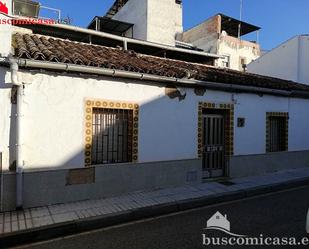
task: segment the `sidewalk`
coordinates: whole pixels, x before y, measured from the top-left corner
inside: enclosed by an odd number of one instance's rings
[[[83,201],[73,203],[53,205],[37,208],[26,209],[22,211],[17,211],[0,213],[0,249],[8,245],[51,238],[61,235],[66,235],[135,220],[189,209],[222,202],[239,199],[252,196],[309,184],[309,167],[304,169],[290,170],[278,172],[261,176],[249,177],[233,179],[226,183],[210,182],[194,186],[189,186],[151,191],[137,192],[122,196],[107,199]]]

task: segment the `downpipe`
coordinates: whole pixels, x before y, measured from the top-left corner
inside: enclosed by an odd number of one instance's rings
[[[20,83],[18,80],[18,75],[17,77],[18,69],[18,65],[17,61],[13,60],[10,60],[11,77],[11,81],[13,85],[17,86],[17,108],[15,116],[16,116],[16,209],[22,209],[23,207],[23,180],[24,164],[22,155],[23,155],[22,132],[22,112],[24,93],[24,84]]]

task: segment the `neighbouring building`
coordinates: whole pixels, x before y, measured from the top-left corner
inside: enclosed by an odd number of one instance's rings
[[[300,82],[305,84],[309,84],[309,72],[307,66],[309,62],[309,34],[305,35],[299,35],[294,37],[268,52],[248,65],[248,71],[259,74],[271,76],[293,81]]]
[[[259,44],[255,42],[243,40],[241,37],[255,31],[258,32],[260,28],[249,23],[243,22],[223,14],[218,14],[193,28],[186,31],[180,36],[182,41],[193,44],[207,52],[217,54],[223,56],[223,58],[219,59],[216,64],[217,66],[242,71],[246,70],[246,65],[259,57],[261,53]]]
[[[1,42],[0,81],[0,111],[1,197],[1,210],[11,210],[17,207],[30,207],[120,195],[129,192],[178,186],[200,183],[210,178],[256,175],[279,170],[309,166],[309,120],[308,116],[309,100],[309,86],[281,79],[214,67],[218,55],[158,44],[62,24],[0,25]]]
[[[182,0],[116,0],[110,10],[106,13],[105,17],[109,19],[133,24],[133,28],[130,32],[133,38],[168,45],[175,46],[175,35],[183,32]]]
[[[116,0],[104,17],[95,17],[89,25],[90,29],[101,31],[151,42],[163,44],[170,46],[187,48],[219,55],[221,57],[215,61],[216,66],[242,71],[246,70],[246,65],[258,58],[261,54],[260,47],[258,43],[254,41],[247,41],[243,39],[244,36],[253,32],[257,32],[257,37],[260,28],[256,26],[222,14],[217,14],[204,22],[186,31],[183,31],[183,9],[181,0]]]

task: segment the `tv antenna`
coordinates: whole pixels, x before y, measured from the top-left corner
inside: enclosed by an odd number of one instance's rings
[[[240,21],[238,27],[238,37],[240,40],[241,34],[241,29],[242,27],[241,26],[243,10],[243,0],[240,0],[240,19],[239,17]]]

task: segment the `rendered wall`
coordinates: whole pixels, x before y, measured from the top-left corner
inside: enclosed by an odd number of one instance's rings
[[[3,170],[7,170],[11,164],[12,165],[15,160],[15,146],[16,142],[15,129],[15,120],[16,106],[11,106],[12,87],[10,74],[8,68],[0,67],[0,104],[1,108],[0,115],[0,152],[2,152],[2,162]]]
[[[296,81],[298,81],[297,75],[298,69],[298,39],[299,38],[295,37],[271,51],[265,54],[261,57],[248,65],[248,71],[254,73],[286,79]]]
[[[148,0],[131,0],[127,2],[113,18],[113,19],[117,20],[134,24],[133,31],[133,38],[144,40],[147,40],[147,25],[148,17],[147,10]]]
[[[309,167],[309,150],[307,151],[285,152],[262,154],[258,155],[242,156],[236,156],[231,159],[230,164],[230,176],[234,178],[235,177],[242,177],[262,175],[264,174],[276,172],[282,170],[294,169],[301,168]]]
[[[309,84],[309,72],[307,68],[309,61],[309,35],[302,35],[300,36],[294,37],[279,46],[248,65],[248,71],[254,73],[275,77],[302,83]]]
[[[242,71],[243,69],[240,62],[241,57],[245,58],[247,64],[256,59],[260,56],[260,47],[257,43],[250,42],[236,38],[223,33],[224,30],[221,30],[221,15],[217,15],[186,31],[182,35],[182,40],[185,42],[190,43],[202,49],[207,52],[229,57],[229,68],[236,70]],[[226,59],[217,59],[216,66],[223,67],[223,62]]]
[[[201,162],[198,160],[185,160],[181,161],[175,161],[139,164],[130,164],[112,165],[104,166],[100,165],[93,168],[94,172],[94,181],[84,184],[78,184],[70,185],[68,181],[70,170],[61,169],[57,170],[37,171],[25,170],[23,178],[23,194],[24,208],[40,206],[44,205],[79,201],[84,200],[105,198],[124,194],[136,191],[148,190],[197,184],[201,183]],[[3,210],[10,210],[15,209],[15,174],[11,173],[4,173],[4,183]]]
[[[139,162],[147,162],[192,159],[198,158],[197,143],[198,103],[202,101],[218,103],[235,103],[235,119],[233,123],[237,124],[237,118],[241,117],[246,119],[245,127],[239,129],[235,124],[234,133],[234,155],[265,154],[266,112],[289,112],[289,151],[309,149],[309,133],[307,127],[309,127],[309,119],[308,115],[309,101],[304,99],[292,99],[267,95],[260,96],[255,94],[236,94],[207,90],[204,96],[198,96],[194,93],[194,89],[181,89],[186,95],[185,100],[171,99],[165,95],[165,85],[155,84],[143,84],[139,81],[107,78],[85,78],[68,75],[20,72],[19,79],[26,83],[24,99],[23,129],[24,153],[23,158],[26,169],[47,169],[84,168],[84,145],[85,132],[84,128],[85,116],[84,110],[86,99],[93,99],[135,102],[140,105],[139,122]],[[2,131],[4,158],[7,158],[3,169],[8,169],[10,154],[14,159],[14,153],[9,151],[15,148],[9,144],[14,142],[14,125],[10,126],[11,109],[9,89],[3,88],[1,93],[6,101],[2,104],[6,113],[1,112],[4,121]]]
[[[212,53],[217,54],[218,52],[218,39],[220,32],[220,16],[216,16],[212,18],[188,30],[183,33],[182,37],[182,41],[193,44],[209,53]]]
[[[174,46],[175,46],[175,37],[177,33],[182,33],[183,29],[182,24],[182,4],[176,4],[175,0],[131,0],[127,2],[113,18],[113,19],[122,21],[132,23],[134,24],[133,31],[133,38]]]
[[[198,179],[202,165],[198,159],[197,140],[198,102],[228,103],[235,106],[234,132],[234,154],[236,159],[231,161],[231,170],[233,176],[264,172],[270,164],[270,169],[282,169],[279,164],[271,161],[277,158],[271,154],[265,155],[266,139],[266,112],[289,112],[289,152],[309,150],[309,119],[308,114],[309,100],[288,98],[253,94],[236,94],[207,90],[203,96],[196,96],[194,89],[182,88],[178,89],[187,96],[181,101],[166,96],[165,86],[154,82],[141,85],[145,82],[105,77],[90,77],[25,71],[18,74],[19,80],[25,83],[22,124],[23,150],[22,156],[25,166],[24,185],[26,205],[37,205],[51,199],[71,202],[80,192],[82,197],[97,198],[107,195],[124,193],[109,183],[114,181],[118,185],[118,180],[127,181],[125,186],[130,186],[132,179],[138,183],[134,188],[126,187],[127,191],[132,191],[157,187],[165,187],[168,182],[173,186],[187,184],[184,178],[192,171],[197,172]],[[63,194],[56,186],[64,186],[69,169],[84,169],[85,107],[85,99],[93,99],[135,102],[140,105],[139,122],[139,160],[135,170],[134,165],[100,166],[96,167],[96,174],[96,181],[99,185],[86,184],[67,187]],[[0,112],[1,150],[3,151],[5,180],[3,203],[11,207],[15,205],[15,175],[7,172],[15,157],[15,135],[14,112],[15,105],[11,105],[11,85],[2,83],[0,88],[1,104],[4,111]],[[10,75],[5,68],[1,68],[2,82],[10,83]],[[101,186],[99,182],[103,182],[104,190],[100,195],[96,196],[93,191]],[[237,127],[237,121],[239,117],[245,118],[244,128]],[[296,165],[287,163],[281,166],[292,168]],[[302,161],[305,168],[306,157],[294,160]],[[38,188],[42,192],[35,197],[34,193]],[[289,154],[293,157],[300,154]],[[290,158],[288,162],[294,162]]]
[[[182,12],[182,5],[175,2],[175,0],[148,0],[148,41],[160,43],[168,45],[175,46],[175,42],[176,34],[184,32],[183,31],[182,18],[183,13]]]
[[[246,64],[248,64],[260,57],[260,47],[258,44],[239,39],[231,36],[220,35],[220,39],[218,41],[218,54],[220,55],[229,56],[230,60],[230,64],[229,68],[232,69],[236,70],[243,71],[243,70],[240,59],[243,58],[246,60]],[[218,61],[218,66],[222,67],[222,63],[220,59]]]

